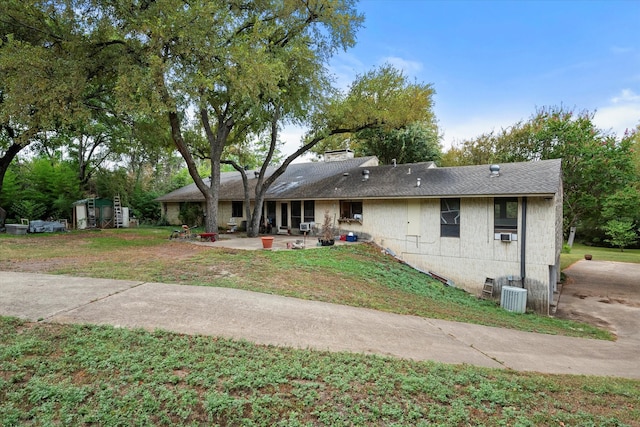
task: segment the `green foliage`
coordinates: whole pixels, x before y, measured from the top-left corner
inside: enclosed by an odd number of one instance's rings
[[[7,176],[8,187],[6,196],[14,200],[9,210],[10,216],[24,217],[32,219],[39,219],[51,217],[56,218],[71,218],[72,203],[80,199],[82,195],[79,190],[79,182],[71,162],[35,158],[31,160],[13,164]],[[33,210],[36,205],[40,208]],[[22,216],[27,213],[31,216]]]
[[[625,248],[635,244],[638,240],[638,231],[631,220],[617,220],[609,220],[603,227],[603,229],[609,238],[604,240],[613,246],[619,248],[622,252]]]
[[[386,131],[379,129],[369,129],[358,132],[354,140],[349,143],[350,147],[354,148],[357,155],[365,156],[374,155],[378,157],[382,164],[391,164],[395,158],[396,163],[413,163],[431,161],[439,162],[441,155],[437,125],[423,122],[414,122],[403,128]]]
[[[0,207],[4,207],[8,211],[13,202],[19,199],[21,188],[19,180],[20,176],[15,170],[17,168],[11,167],[7,171],[4,180],[0,193]]]
[[[200,203],[185,202],[181,204],[179,214],[179,218],[183,224],[190,226],[199,225],[203,225],[204,212]]]
[[[0,372],[0,418],[6,426],[31,424],[54,425],[235,425],[258,426],[437,425],[441,426],[478,425],[589,425],[608,426],[637,424],[640,417],[636,402],[640,399],[640,389],[638,380],[578,376],[544,375],[478,367],[396,359],[362,354],[336,353],[265,346],[215,337],[181,335],[160,331],[151,332],[104,326],[30,324],[20,320],[0,317]]]
[[[604,220],[619,219],[625,219],[633,221],[636,223],[640,221],[640,188],[628,185],[623,188],[608,196],[606,198],[603,204],[602,217]]]
[[[29,200],[22,200],[14,202],[11,207],[11,211],[19,218],[24,218],[32,220],[42,219],[44,214],[47,210],[46,206],[40,203]]]
[[[94,182],[95,194],[99,197],[112,199],[115,195],[120,195],[124,207],[129,203],[128,197],[129,193],[128,189],[131,183],[127,171],[123,168],[119,168],[114,170],[100,169],[96,174],[95,180]]]
[[[561,254],[561,270],[564,270],[577,261],[584,259],[584,254],[591,254],[594,260],[636,263],[640,263],[640,249],[629,249],[622,252],[614,248],[590,246],[578,243],[574,243],[570,254]]]
[[[435,92],[431,84],[410,82],[406,75],[391,65],[386,64],[356,77],[347,93],[334,96],[322,110],[317,113],[313,120],[313,127],[309,137],[319,139],[313,150],[318,154],[337,148],[348,148],[344,145],[350,142],[349,137],[359,137],[362,141],[354,139],[355,149],[364,153],[380,155],[390,162],[392,158],[402,159],[404,155],[410,161],[439,153],[439,137],[433,111],[433,96]]]
[[[157,223],[160,219],[161,214],[159,203],[155,199],[160,196],[160,194],[144,191],[138,186],[133,192],[130,197],[131,211],[132,215],[139,219],[143,223]]]

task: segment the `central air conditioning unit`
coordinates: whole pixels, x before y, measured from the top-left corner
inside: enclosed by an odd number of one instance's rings
[[[527,290],[523,288],[520,288],[508,286],[503,286],[501,293],[501,307],[508,311],[512,312],[521,313],[525,313],[526,309],[527,295]]]
[[[308,232],[312,230],[314,223],[310,222],[311,223],[301,223],[299,228],[301,232]]]

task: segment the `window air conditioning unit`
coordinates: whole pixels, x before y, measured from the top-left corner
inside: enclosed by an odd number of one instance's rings
[[[500,236],[500,240],[503,241],[510,242],[512,239],[512,237],[510,233],[501,233]]]
[[[307,232],[312,230],[314,223],[301,223],[299,228],[301,232]]]

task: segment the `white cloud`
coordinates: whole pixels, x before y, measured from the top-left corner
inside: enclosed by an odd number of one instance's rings
[[[285,157],[290,155],[296,151],[301,145],[301,141],[307,130],[304,128],[297,126],[290,126],[285,127],[279,134],[279,138],[284,144],[279,148]],[[312,154],[306,154],[293,161],[295,163],[306,162],[316,157]]]
[[[629,102],[640,102],[640,95],[636,94],[630,89],[623,89],[620,94],[621,95],[611,98],[611,102],[615,104]]]
[[[622,136],[626,130],[630,130],[635,129],[640,122],[640,96],[630,89],[623,89],[619,94],[610,99],[610,104],[598,109],[594,116],[594,122],[597,127],[607,131],[611,130],[618,136]]]
[[[364,63],[354,56],[348,53],[343,53],[333,58],[329,67],[329,71],[335,79],[335,84],[336,88],[344,92],[348,91],[349,87],[357,75],[366,71],[366,67]]]
[[[398,57],[393,56],[389,56],[381,59],[380,64],[384,64],[387,63],[392,65],[396,68],[403,71],[406,75],[412,76],[417,74],[422,71],[423,67],[422,63],[417,61],[408,60]]]
[[[528,117],[528,113],[523,111],[521,115],[516,112],[498,113],[494,115],[468,117],[463,121],[449,121],[445,118],[440,118],[439,125],[441,131],[444,135],[443,142],[443,151],[447,151],[452,146],[462,143],[463,141],[473,139],[483,134],[489,133],[493,131],[497,132],[504,128],[508,128],[524,118]]]
[[[594,116],[594,122],[597,127],[606,131],[612,130],[618,137],[624,135],[625,131],[635,129],[640,122],[640,102],[635,104],[615,105],[598,109]]]

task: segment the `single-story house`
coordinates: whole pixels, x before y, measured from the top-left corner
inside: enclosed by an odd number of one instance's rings
[[[264,217],[272,221],[274,233],[286,228],[293,233],[318,230],[316,224],[322,224],[325,211],[333,218],[338,234],[352,233],[367,237],[415,267],[432,272],[454,285],[480,296],[487,278],[494,279],[494,296],[499,296],[504,285],[527,288],[527,307],[541,313],[548,313],[560,274],[560,254],[562,246],[562,213],[563,193],[560,159],[493,165],[453,167],[437,167],[432,163],[422,163],[379,166],[375,156],[342,160],[292,164],[267,192],[264,207]],[[241,223],[244,219],[243,188],[239,172],[222,173],[218,224]],[[189,202],[204,203],[204,199],[193,183],[159,198],[165,218],[179,224],[178,214],[181,204]]]

